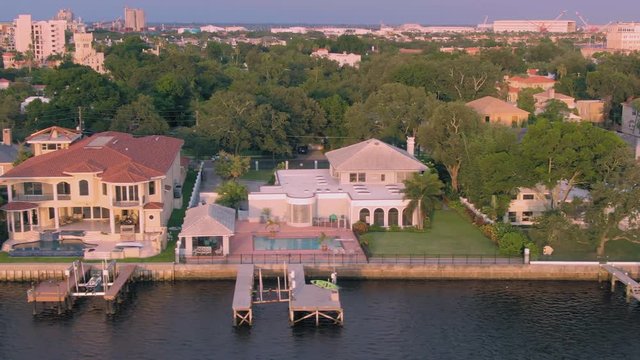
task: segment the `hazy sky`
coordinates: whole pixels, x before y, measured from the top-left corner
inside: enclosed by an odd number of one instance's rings
[[[410,23],[433,24],[481,24],[487,14],[490,20],[503,19],[553,19],[563,10],[567,10],[565,19],[575,19],[577,10],[591,23],[600,24],[612,21],[640,21],[640,0],[486,0],[279,0],[100,0],[1,0],[0,20],[11,20],[19,13],[31,13],[35,19],[50,19],[59,8],[70,8],[86,21],[114,19],[123,15],[123,6],[140,7],[146,11],[148,22],[201,22],[252,23],[343,23],[376,24],[382,22],[390,24]]]

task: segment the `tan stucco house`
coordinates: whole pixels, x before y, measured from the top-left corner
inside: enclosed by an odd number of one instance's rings
[[[408,138],[408,151],[397,148],[375,138],[325,153],[330,165],[329,169],[297,170],[277,170],[275,186],[261,186],[260,191],[249,193],[249,221],[258,222],[267,213],[272,217],[291,226],[302,227],[315,225],[326,222],[334,222],[336,226],[347,227],[359,220],[385,227],[392,226],[410,226],[417,222],[416,214],[407,210],[408,201],[403,199],[403,181],[415,173],[427,171],[427,167],[413,156],[414,138]]]
[[[180,159],[182,140],[163,136],[134,137],[130,134],[115,132],[105,132],[81,139],[79,134],[70,130],[53,127],[27,138],[34,148],[36,155],[0,176],[0,184],[7,186],[8,202],[1,208],[6,212],[9,238],[16,241],[30,241],[39,239],[44,231],[81,230],[94,233],[91,239],[108,238],[135,240],[145,240],[153,234],[166,233],[166,225],[173,209],[181,206],[182,198],[174,198],[174,187],[182,182]]]
[[[490,96],[486,96],[467,103],[466,105],[476,111],[486,123],[499,124],[510,126],[518,126],[526,122],[529,116],[529,112],[521,109],[505,101]]]

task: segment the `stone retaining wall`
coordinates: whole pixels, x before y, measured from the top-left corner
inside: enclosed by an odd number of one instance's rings
[[[607,274],[602,271],[598,263],[543,263],[545,264],[517,265],[426,265],[365,264],[332,266],[328,265],[304,266],[307,276],[325,278],[335,269],[340,279],[391,280],[437,280],[540,280],[593,281],[607,278]],[[236,265],[209,265],[158,263],[142,263],[137,265],[139,280],[160,281],[201,280],[234,280],[236,275]],[[69,264],[37,264],[14,263],[10,264],[0,264],[0,281],[16,281],[21,282],[42,281],[50,279],[62,279]],[[261,265],[265,277],[283,276],[283,264]],[[640,263],[613,263],[637,279],[640,275]]]

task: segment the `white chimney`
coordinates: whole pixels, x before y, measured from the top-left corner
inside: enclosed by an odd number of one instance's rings
[[[413,156],[415,151],[415,137],[414,137],[410,136],[412,137],[407,137],[407,152],[411,155]]]
[[[4,145],[11,146],[12,144],[12,130],[9,128],[5,128],[3,129],[2,138],[2,142]]]

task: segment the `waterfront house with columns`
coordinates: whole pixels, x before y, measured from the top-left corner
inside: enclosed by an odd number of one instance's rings
[[[15,242],[30,241],[42,238],[43,232],[64,230],[93,231],[92,240],[103,238],[130,240],[142,240],[147,235],[165,233],[167,222],[173,209],[181,206],[182,198],[174,198],[174,187],[184,181],[180,163],[180,151],[183,144],[182,140],[164,136],[135,137],[130,134],[115,132],[103,132],[84,139],[72,130],[53,127],[39,132],[27,139],[36,147],[35,156],[18,165],[0,177],[0,184],[7,187],[7,202],[2,208],[6,213],[9,238]]]
[[[408,200],[403,199],[403,181],[414,174],[426,171],[427,167],[413,156],[415,138],[409,137],[406,151],[376,139],[371,139],[325,153],[330,165],[330,169],[276,170],[276,183],[272,186],[262,186],[258,192],[249,193],[249,221],[258,222],[267,215],[291,226],[304,227],[330,223],[335,226],[346,227],[359,220],[384,227],[395,226],[411,226],[417,222],[416,213],[407,211]]]

